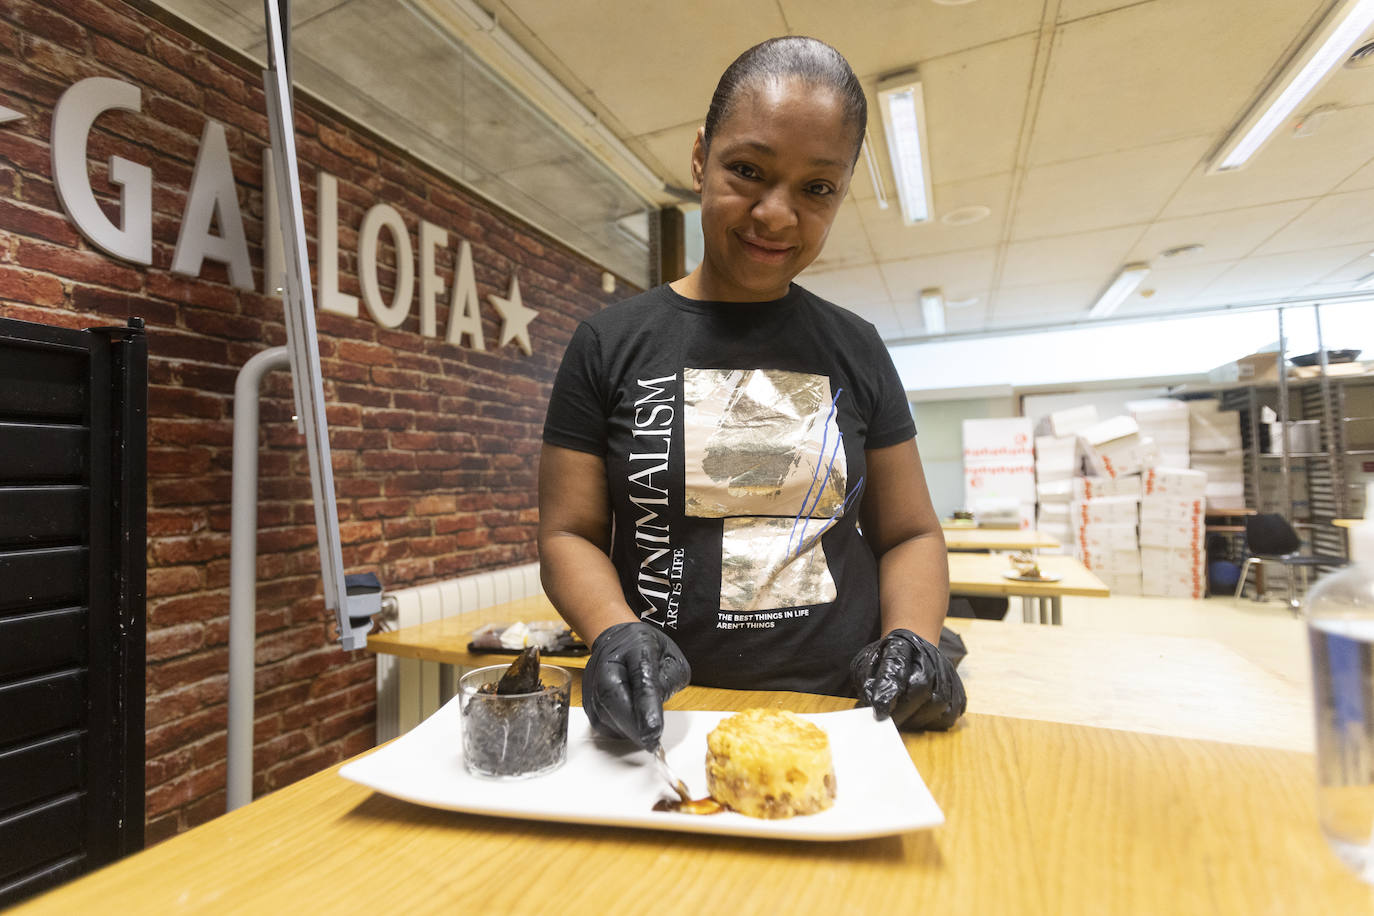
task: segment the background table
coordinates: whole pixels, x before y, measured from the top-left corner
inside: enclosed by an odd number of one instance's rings
[[[1060,577],[1057,582],[1031,582],[1006,578],[1005,573],[1013,571],[1007,557],[998,555],[957,553],[951,552],[948,556],[951,594],[981,596],[1018,596],[1023,598],[1023,621],[1029,623],[1034,621],[1030,603],[1034,599],[1039,603],[1039,623],[1062,624],[1062,597],[1067,595],[1105,597],[1111,595],[1108,587],[1077,559],[1067,556],[1037,556],[1037,562],[1042,572]]]
[[[972,713],[953,732],[904,736],[908,751],[948,818],[939,829],[860,841],[814,844],[508,820],[429,809],[390,799],[324,771],[18,908],[17,913],[278,911],[341,912],[683,913],[731,912],[906,913],[925,907],[944,914],[1096,914],[1367,913],[1374,898],[1326,849],[1312,813],[1313,759],[1299,753]],[[837,698],[687,688],[669,704],[674,708],[736,709],[762,705],[812,712],[845,707]]]
[[[970,653],[959,668],[970,698],[968,711],[1293,750],[1310,751],[1313,745],[1308,685],[1282,679],[1215,641],[1204,638],[1121,633],[1034,626],[1011,622],[950,618],[946,624],[963,638]],[[370,651],[456,666],[476,667],[507,662],[510,656],[468,651],[469,634],[478,621],[464,615],[369,636]],[[557,619],[552,604],[542,595],[488,608],[480,622]],[[585,667],[586,657],[549,657],[546,661],[573,669]]]
[[[960,528],[945,528],[943,532],[948,550],[1023,550],[1054,549],[1060,546],[1059,542],[1049,534],[1035,530]]]

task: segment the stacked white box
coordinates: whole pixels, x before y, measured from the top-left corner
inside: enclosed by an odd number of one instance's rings
[[[1098,415],[1096,409],[1092,404],[1053,412],[1048,417],[1049,427],[1052,435],[1056,437],[1066,437],[1075,436],[1083,430],[1095,425],[1098,421]]]
[[[1129,416],[1118,416],[1089,427],[1078,434],[1080,450],[1089,476],[1105,476],[1115,478],[1137,474],[1146,467],[1158,463],[1158,452],[1151,439],[1141,436],[1137,422]]]
[[[1218,400],[1207,399],[1187,401],[1190,421],[1190,466],[1207,474],[1206,502],[1210,509],[1235,509],[1246,505],[1243,465],[1242,439],[1238,411],[1221,411]]]
[[[1029,418],[963,420],[963,461],[965,480],[965,506],[977,515],[981,511],[1002,513],[1010,504],[1015,504],[1020,528],[1029,529],[1034,524],[1036,496],[1032,425]]]
[[[1072,435],[1059,436],[1040,436],[1035,438],[1035,456],[1037,507],[1037,528],[1058,541],[1067,549],[1074,539],[1069,517],[1069,504],[1073,496],[1074,475],[1078,466],[1077,437]]]
[[[1152,439],[1159,453],[1157,464],[1176,467],[1188,467],[1190,451],[1190,413],[1186,402],[1165,398],[1127,402],[1126,407],[1139,426],[1139,435]]]
[[[1207,479],[1204,473],[1195,469],[1155,468],[1145,474],[1142,481],[1144,495],[1141,502],[1139,535],[1143,594],[1153,596],[1202,598],[1206,589],[1205,515]]]

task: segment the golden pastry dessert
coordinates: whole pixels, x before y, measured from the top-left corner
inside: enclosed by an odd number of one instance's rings
[[[707,784],[711,796],[741,814],[764,819],[779,819],[819,812],[832,806],[837,791],[828,737],[820,727],[788,711],[758,708],[746,710],[724,720],[708,735]]]

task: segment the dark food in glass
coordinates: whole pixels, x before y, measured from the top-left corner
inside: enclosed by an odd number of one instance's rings
[[[484,682],[463,684],[462,719],[465,762],[470,771],[487,776],[517,776],[536,775],[557,768],[566,758],[569,699],[569,677],[563,669],[540,666],[538,647],[529,647],[496,679],[498,668],[481,669],[464,676],[465,683],[474,677]],[[561,682],[546,686],[542,677],[556,674]]]

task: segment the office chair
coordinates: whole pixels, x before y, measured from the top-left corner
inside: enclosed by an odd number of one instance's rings
[[[1295,530],[1281,514],[1269,513],[1246,518],[1245,557],[1241,567],[1234,599],[1238,601],[1243,595],[1248,573],[1252,564],[1266,560],[1280,563],[1284,566],[1287,577],[1288,601],[1290,608],[1296,611],[1301,607],[1294,579],[1294,566],[1302,572],[1302,589],[1305,594],[1309,569],[1318,566],[1344,566],[1348,561],[1341,557],[1317,555],[1304,555],[1300,553],[1300,540]],[[1257,585],[1256,601],[1264,598]]]

